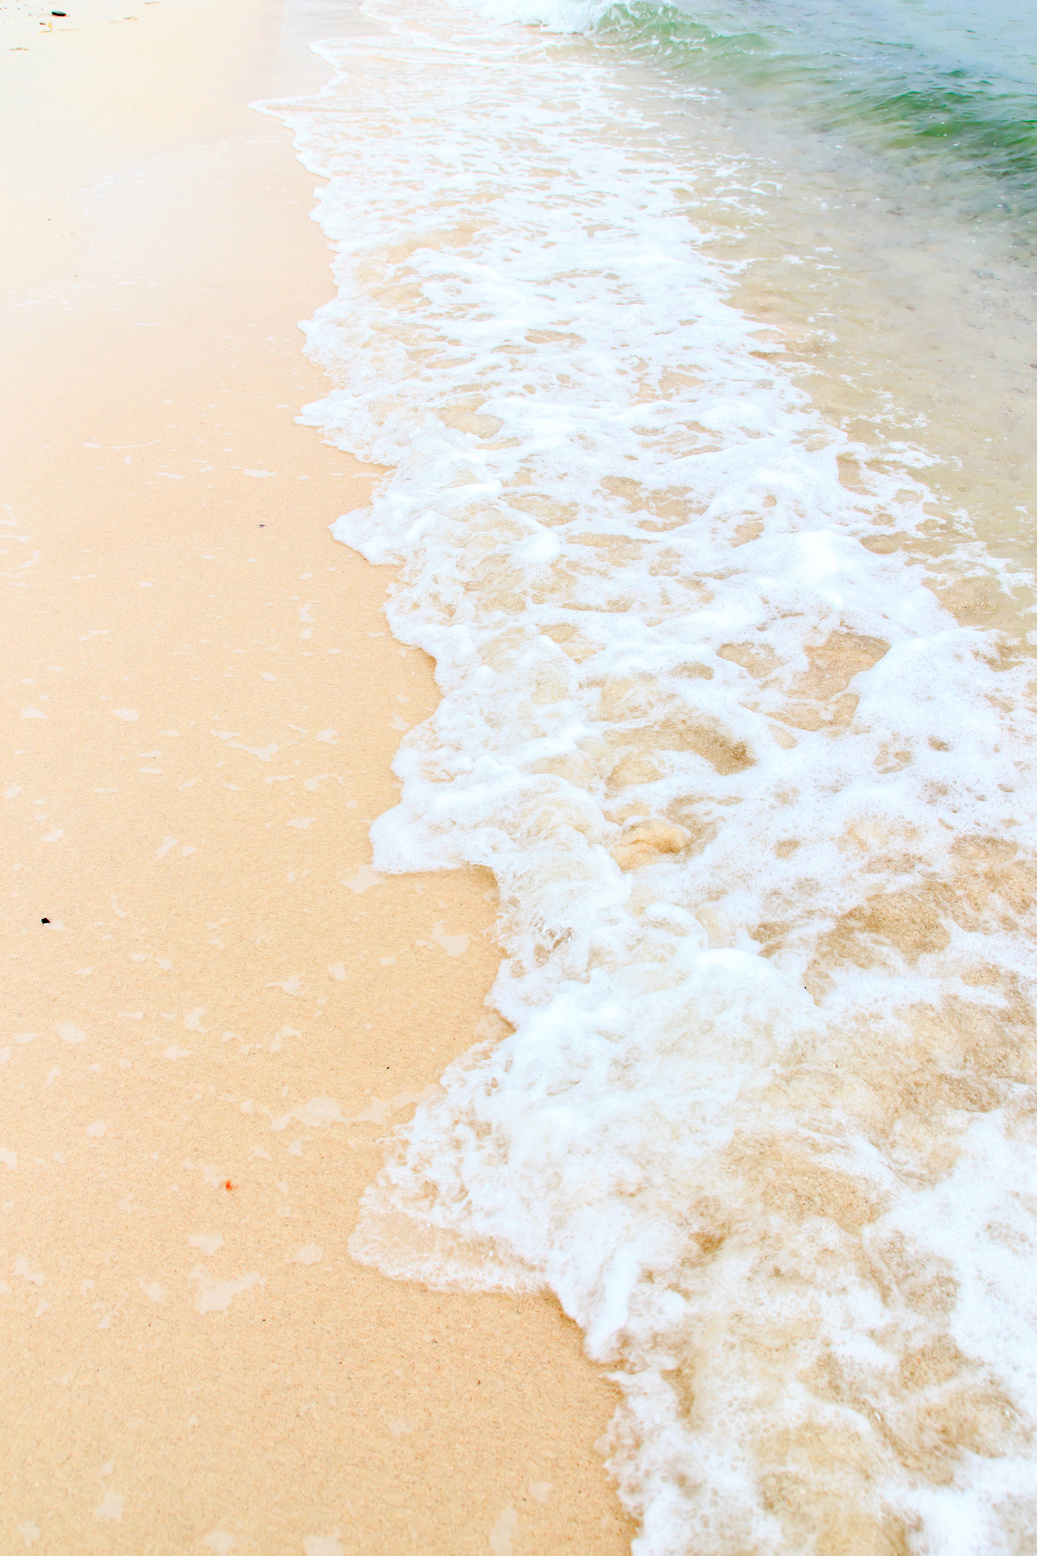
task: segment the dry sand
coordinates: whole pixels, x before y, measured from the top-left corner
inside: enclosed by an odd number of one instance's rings
[[[368,825],[397,795],[389,766],[401,731],[435,705],[430,664],[389,637],[381,611],[389,576],[331,541],[325,526],[364,495],[365,473],[292,419],[322,388],[294,326],[330,293],[326,248],[307,215],[312,188],[278,124],[248,111],[248,100],[319,81],[318,70],[279,38],[280,13],[260,0],[150,0],[131,21],[109,0],[92,0],[63,21],[23,5],[0,10],[0,219],[4,225],[0,379],[4,746],[0,779],[5,983],[0,1048],[0,1298],[3,1365],[1,1551],[48,1553],[505,1553],[623,1552],[630,1539],[593,1446],[615,1405],[614,1387],[583,1358],[579,1334],[548,1298],[462,1297],[391,1282],[347,1257],[359,1196],[381,1162],[380,1138],[474,1035],[495,967],[492,877],[475,872],[371,881]]]

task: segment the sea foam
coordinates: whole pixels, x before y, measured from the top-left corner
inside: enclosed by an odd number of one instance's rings
[[[305,414],[331,441],[389,469],[368,506],[336,521],[336,538],[402,570],[388,612],[394,634],[434,656],[442,704],[400,744],[401,802],[372,828],[379,871],[489,866],[500,884],[503,963],[491,997],[500,1027],[446,1070],[439,1098],[420,1105],[367,1195],[351,1251],[394,1275],[470,1288],[548,1286],[623,1387],[609,1458],[625,1503],[639,1517],[638,1556],[1025,1551],[1037,1544],[1032,1429],[1037,1416],[1033,959],[1032,669],[1005,636],[962,625],[937,602],[921,563],[879,541],[921,533],[928,494],[912,470],[867,470],[856,493],[839,484],[838,457],[855,452],[783,371],[753,322],[725,302],[729,279],[701,244],[708,149],[659,132],[650,107],[588,43],[420,0],[365,7],[384,35],[319,44],[335,78],[318,98],[263,105],[292,125],[304,164],[327,180],[317,214],[336,252],[338,295],[306,326],[308,347],[335,387]],[[997,581],[997,565],[972,550],[959,570]]]

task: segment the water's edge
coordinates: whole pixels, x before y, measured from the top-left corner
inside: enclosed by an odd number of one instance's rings
[[[1012,1551],[1037,1530],[1030,1447],[1037,1397],[1033,1323],[1034,1109],[1031,581],[1007,542],[922,479],[952,462],[953,425],[934,419],[906,441],[911,377],[895,405],[826,405],[833,386],[865,375],[852,320],[816,329],[829,356],[813,368],[795,329],[810,288],[784,287],[765,330],[733,245],[757,245],[752,264],[818,266],[817,252],[783,243],[796,209],[704,109],[698,119],[604,45],[405,0],[366,8],[385,34],[319,46],[336,75],[321,97],[265,106],[292,125],[305,166],[329,180],[318,214],[336,252],[337,297],[307,325],[309,348],[336,387],[306,415],[334,443],[393,470],[366,508],[338,520],[336,537],[403,572],[388,615],[394,634],[434,656],[443,703],[400,747],[401,802],[372,829],[380,870],[489,866],[501,886],[504,963],[491,998],[500,1024],[443,1078],[444,1096],[419,1108],[368,1195],[351,1250],[392,1274],[465,1287],[547,1284],[585,1331],[590,1355],[615,1367],[627,1401],[614,1426],[611,1462],[626,1504],[642,1521],[638,1553]]]

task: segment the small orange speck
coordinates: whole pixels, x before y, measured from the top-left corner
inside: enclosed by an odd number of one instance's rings
[[[225,1189],[228,1191],[232,1190],[234,1186],[231,1180],[225,1180]]]

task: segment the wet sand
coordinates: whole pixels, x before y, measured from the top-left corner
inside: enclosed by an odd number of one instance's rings
[[[580,1335],[547,1297],[463,1297],[392,1282],[350,1260],[345,1246],[387,1130],[475,1035],[495,968],[493,878],[475,872],[379,879],[370,871],[369,823],[397,797],[390,764],[402,731],[435,706],[430,664],[390,638],[381,611],[390,576],[332,542],[326,525],[365,496],[366,474],[293,418],[322,388],[294,326],[330,294],[326,249],[308,215],[311,187],[280,126],[248,110],[247,101],[321,79],[299,53],[285,77],[276,6],[159,0],[126,21],[115,5],[94,1],[62,20],[22,5],[0,12],[0,199],[7,232],[0,317],[5,740],[0,773],[5,988],[0,1050],[0,1267],[4,1392],[0,1550],[14,1552],[453,1553],[623,1552],[631,1538],[594,1447],[616,1403],[612,1385],[583,1358]]]

